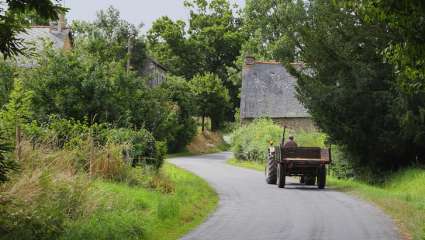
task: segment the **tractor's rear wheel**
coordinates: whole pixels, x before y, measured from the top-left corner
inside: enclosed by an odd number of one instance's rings
[[[286,177],[286,165],[283,163],[278,163],[277,172],[277,184],[279,188],[283,188],[285,187]]]
[[[317,185],[319,189],[324,189],[326,184],[326,167],[324,166],[322,166],[318,168],[317,181]]]
[[[266,181],[269,184],[276,184],[277,178],[277,164],[275,158],[275,157],[273,154],[269,154],[268,157],[267,165],[265,169]]]

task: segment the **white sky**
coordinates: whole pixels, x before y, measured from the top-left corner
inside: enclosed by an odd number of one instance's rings
[[[67,15],[67,18],[70,23],[73,20],[86,20],[90,21],[96,19],[96,12],[101,9],[105,9],[111,5],[112,5],[120,11],[121,17],[131,23],[137,25],[141,23],[144,23],[143,31],[147,31],[151,26],[153,21],[162,16],[168,16],[175,20],[180,19],[187,20],[189,13],[183,5],[183,0],[64,0],[66,7],[71,8]],[[245,0],[231,0],[231,2],[235,2],[240,6],[244,6]]]

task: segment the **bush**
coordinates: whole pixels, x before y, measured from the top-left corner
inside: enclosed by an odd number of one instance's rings
[[[153,135],[145,129],[136,130],[125,128],[111,128],[104,124],[96,124],[89,125],[88,123],[74,120],[64,119],[52,115],[46,123],[41,125],[34,121],[24,127],[24,131],[26,138],[30,140],[34,149],[37,145],[54,149],[65,149],[71,151],[76,151],[76,158],[74,164],[78,165],[80,169],[89,170],[89,158],[96,158],[96,162],[93,170],[99,171],[100,165],[104,171],[124,169],[125,164],[131,165],[140,164],[159,169],[162,165],[167,148],[165,143],[156,141]],[[112,175],[105,172],[107,178],[110,179]],[[124,171],[121,175],[125,176]],[[111,169],[112,165],[115,169]]]
[[[279,125],[275,124],[272,120],[268,119],[258,119],[253,122],[245,126],[239,128],[233,132],[231,142],[232,147],[231,148],[236,158],[240,160],[265,161],[267,155],[267,151],[269,144],[270,140],[277,144],[281,141],[283,130]]]
[[[156,169],[158,169],[162,166],[165,155],[167,151],[166,145],[165,143],[156,141],[152,134],[145,129],[141,129],[137,131],[129,129],[111,129],[108,135],[108,141],[113,143],[126,145],[124,154],[131,162],[133,166],[137,164],[142,164],[147,166],[151,166]]]

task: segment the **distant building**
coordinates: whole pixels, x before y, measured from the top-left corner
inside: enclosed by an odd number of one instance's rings
[[[66,26],[65,20],[63,15],[61,15],[58,21],[47,26],[32,26],[24,32],[19,34],[17,38],[23,39],[24,46],[30,51],[32,51],[36,53],[41,51],[44,47],[44,43],[46,40],[52,43],[54,48],[58,49],[69,50],[73,48],[73,39],[72,32],[70,28]],[[35,58],[23,56],[17,56],[17,65],[24,67],[32,67],[37,65],[34,59]]]
[[[268,117],[272,119],[276,122],[282,125],[286,125],[291,128],[296,129],[312,130],[316,129],[314,122],[308,112],[298,100],[296,96],[296,90],[295,88],[297,79],[291,75],[289,73],[281,63],[273,61],[267,62],[256,61],[254,57],[247,57],[243,69],[242,76],[241,104],[240,109],[242,122],[248,122],[261,117]]]
[[[147,82],[150,87],[154,87],[159,85],[166,81],[166,79],[167,69],[162,65],[152,58],[148,57],[147,57],[144,62],[142,73],[143,76],[147,77],[148,81]]]

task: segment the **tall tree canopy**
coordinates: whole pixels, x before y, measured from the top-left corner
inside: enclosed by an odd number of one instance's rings
[[[20,33],[25,32],[25,28],[29,26],[32,18],[37,17],[38,19],[57,20],[58,18],[58,14],[67,10],[59,5],[60,0],[8,0],[0,2],[0,52],[5,59],[23,53],[24,46],[23,45],[22,40],[16,36]]]
[[[140,72],[143,67],[143,62],[146,56],[146,48],[144,39],[139,33],[139,28],[142,24],[138,27],[122,19],[118,10],[111,6],[105,10],[100,10],[97,14],[97,18],[94,22],[78,21],[74,21],[72,27],[75,38],[75,45],[79,48],[83,49],[103,62],[120,61],[124,64],[127,64],[130,57],[131,57],[131,66]],[[131,56],[128,55],[129,51],[129,43],[131,46]]]
[[[165,65],[173,74],[185,77],[187,79],[192,79],[196,74],[212,73],[218,76],[229,91],[233,107],[239,106],[239,100],[238,95],[240,86],[229,79],[229,68],[239,68],[235,62],[240,54],[240,50],[242,45],[245,40],[245,34],[241,31],[242,21],[237,7],[231,6],[229,2],[225,0],[214,0],[210,1],[202,0],[186,0],[185,5],[190,11],[189,25],[187,27],[185,22],[180,20],[174,21],[167,17],[163,17],[155,21],[147,36],[152,55]],[[228,110],[228,116],[233,117],[233,113]]]
[[[398,93],[397,109],[399,121],[403,131],[402,137],[411,141],[412,143],[409,147],[410,154],[417,154],[419,159],[424,160],[425,156],[425,47],[425,2],[420,0],[408,1],[404,1],[386,0],[382,1],[372,0],[362,1],[361,5],[358,1],[348,1],[348,3],[362,19],[370,24],[376,24],[383,25],[388,32],[392,36],[391,41],[386,42],[385,48],[382,52],[384,59],[394,65],[396,80],[396,89]]]

